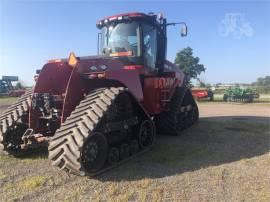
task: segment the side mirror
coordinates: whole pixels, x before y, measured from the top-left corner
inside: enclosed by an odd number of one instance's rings
[[[182,24],[181,29],[181,36],[183,37],[187,36],[188,29],[186,24]]]

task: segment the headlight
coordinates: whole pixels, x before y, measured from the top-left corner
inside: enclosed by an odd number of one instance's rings
[[[95,71],[97,70],[97,67],[96,66],[92,66],[91,65],[90,70]]]
[[[99,67],[103,70],[106,70],[107,68],[107,66],[106,65],[102,65]]]

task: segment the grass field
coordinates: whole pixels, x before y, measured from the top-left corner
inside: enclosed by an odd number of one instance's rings
[[[0,201],[125,201],[270,201],[270,174],[269,170],[270,164],[270,153],[269,148],[270,130],[269,126],[270,108],[264,105],[248,104],[241,105],[222,103],[205,103],[199,103],[201,119],[195,126],[183,132],[181,136],[176,137],[158,136],[156,142],[152,150],[126,163],[95,178],[79,177],[67,174],[52,167],[47,159],[47,151],[36,153],[28,157],[16,158],[9,156],[0,155]]]
[[[14,102],[14,100],[15,102],[17,98],[15,97],[0,97],[0,106],[3,106],[1,107],[6,106]]]

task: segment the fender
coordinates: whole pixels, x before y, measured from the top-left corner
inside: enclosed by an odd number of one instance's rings
[[[65,94],[65,98],[64,100],[62,116],[61,122],[63,122],[66,118],[74,109],[82,99],[84,95],[88,94],[91,91],[98,88],[107,87],[120,87],[120,86],[128,88],[133,95],[139,102],[143,100],[143,95],[138,73],[134,71],[125,70],[121,71],[121,70],[106,72],[106,79],[87,79],[82,77],[80,73],[79,74],[75,68],[70,77]]]
[[[107,87],[126,87],[139,102],[143,102],[143,94],[139,74],[136,70],[127,70],[123,69],[123,65],[119,61],[108,59],[101,58],[99,59],[92,59],[80,60],[79,64],[75,67],[70,75],[66,90],[61,119],[62,124],[65,120],[75,108],[87,93],[98,88]],[[89,67],[94,66],[99,67],[104,64],[108,66],[108,70],[104,71],[105,77],[103,78],[96,78],[94,79],[88,77],[93,72],[89,72]]]
[[[106,72],[106,78],[119,81],[121,82],[123,86],[127,87],[130,91],[140,103],[141,102],[143,101],[143,93],[141,84],[139,74],[137,70],[130,70],[120,69],[116,71],[110,71]]]
[[[95,89],[105,87],[118,87],[122,86],[128,88],[135,98],[141,103],[143,99],[143,94],[141,84],[139,79],[139,75],[136,71],[126,70],[122,70],[110,71],[106,72],[106,79],[99,78],[101,79],[86,79],[78,72],[75,67],[70,76],[69,81],[66,88],[65,97],[63,105],[63,109],[61,119],[62,124],[65,120],[75,108],[78,104],[83,98],[89,92]]]

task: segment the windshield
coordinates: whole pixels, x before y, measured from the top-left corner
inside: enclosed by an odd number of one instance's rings
[[[110,55],[111,56],[140,56],[140,46],[139,39],[140,33],[139,26],[137,22],[132,22],[130,23],[121,23],[114,25],[116,26],[111,25],[107,27],[103,27],[102,30],[102,34],[103,38],[102,42],[101,47],[102,52]]]

